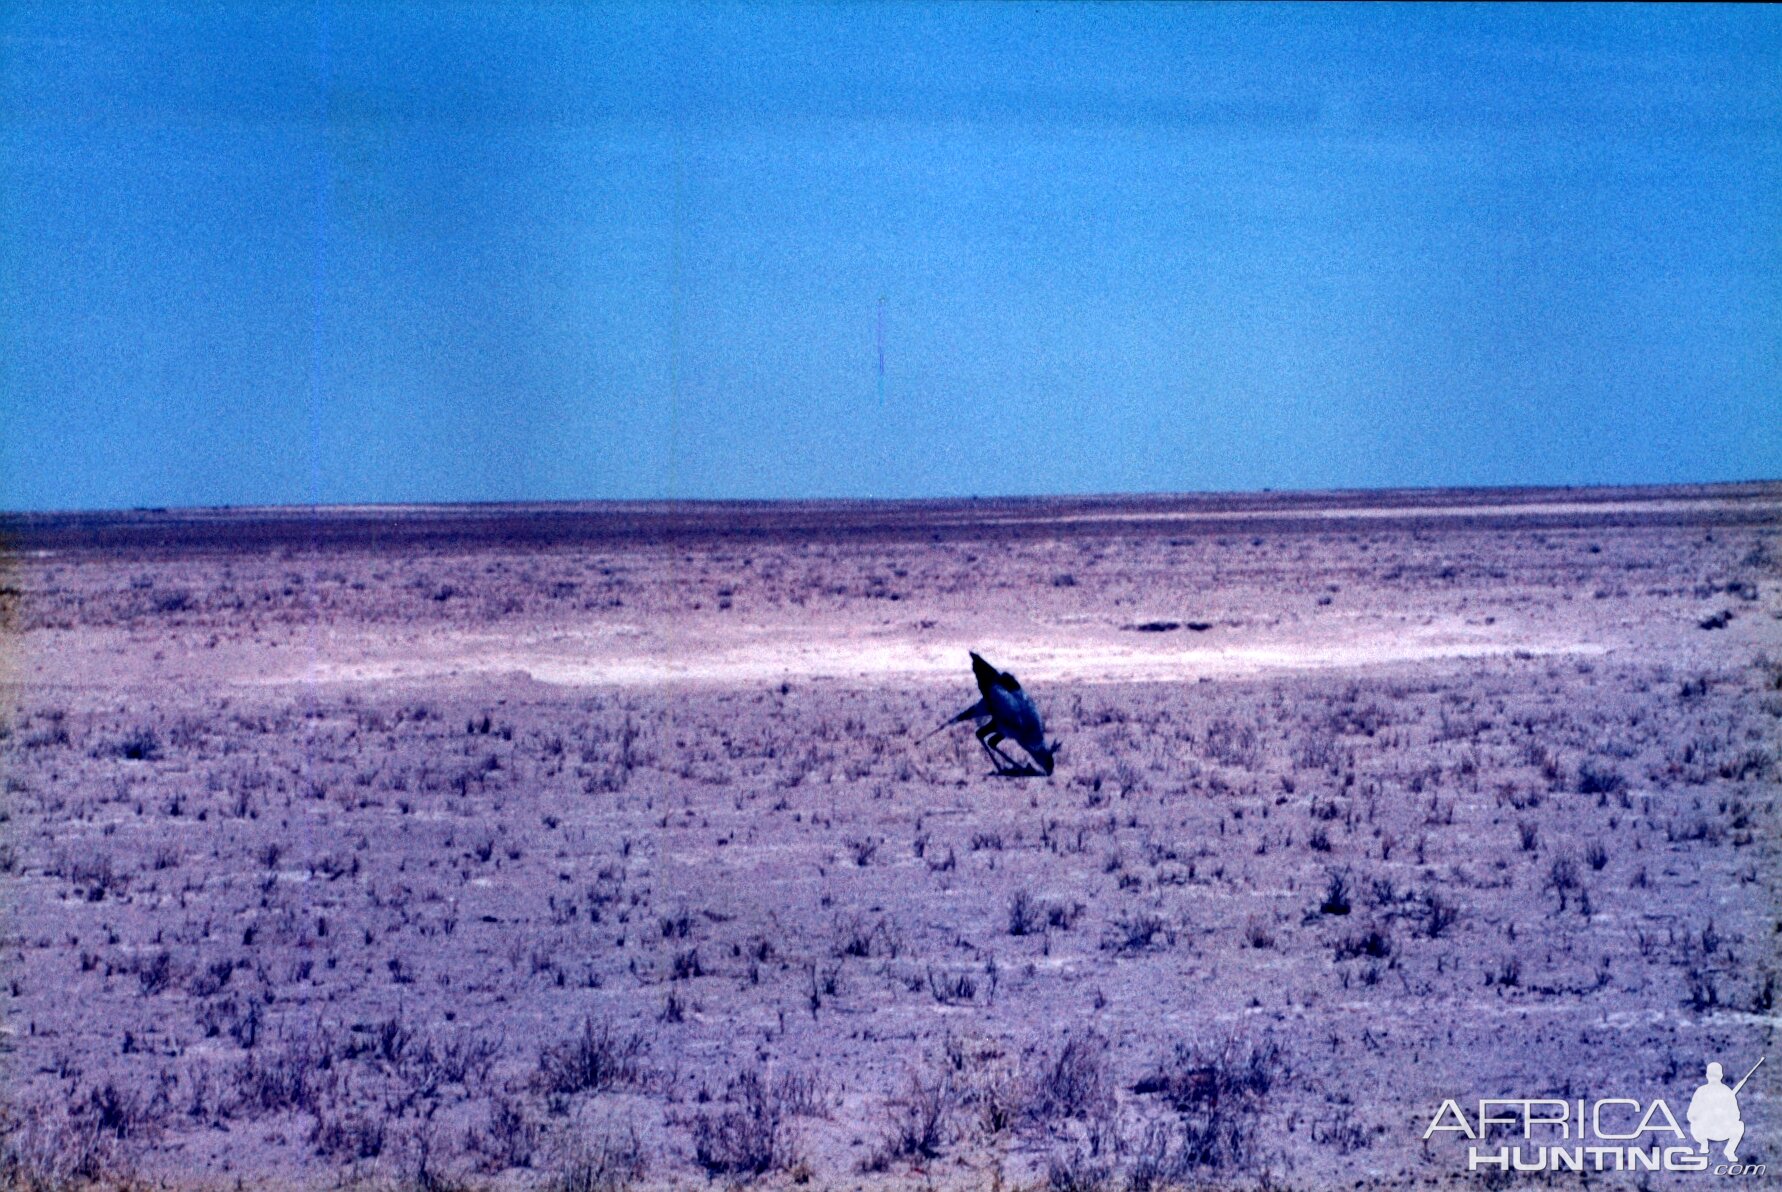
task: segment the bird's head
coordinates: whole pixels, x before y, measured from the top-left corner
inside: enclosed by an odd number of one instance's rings
[[[1035,753],[1034,757],[1047,776],[1051,776],[1055,768],[1055,755],[1061,746],[1061,741],[1055,740],[1044,745]]]

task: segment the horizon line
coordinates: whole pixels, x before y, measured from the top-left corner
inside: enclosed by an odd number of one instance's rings
[[[99,506],[46,509],[0,509],[0,521],[89,516],[247,514],[314,515],[424,510],[491,511],[523,509],[636,508],[655,510],[733,507],[905,506],[1062,501],[1159,501],[1218,498],[1304,498],[1446,493],[1618,493],[1754,489],[1782,486],[1782,476],[1728,480],[1618,483],[1547,483],[1383,486],[1292,489],[1273,488],[982,494],[978,493],[907,497],[802,496],[798,497],[653,497],[517,498],[506,500],[413,500],[298,503]]]

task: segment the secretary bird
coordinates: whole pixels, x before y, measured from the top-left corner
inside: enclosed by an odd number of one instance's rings
[[[974,674],[981,696],[979,700],[929,733],[930,737],[953,725],[970,720],[978,723],[975,735],[991,758],[997,776],[1017,777],[1053,774],[1058,741],[1047,743],[1042,719],[1035,705],[1011,673],[1000,671],[974,651],[970,655]],[[996,746],[1005,739],[1013,739],[1039,766],[1016,762]]]

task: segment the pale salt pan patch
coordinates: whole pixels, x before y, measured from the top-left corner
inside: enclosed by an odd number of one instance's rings
[[[1501,656],[1520,651],[1530,655],[1601,654],[1608,648],[1596,643],[1463,640],[1396,636],[1337,643],[1207,646],[1174,649],[1097,643],[1065,646],[1036,641],[986,639],[972,643],[815,639],[761,641],[728,648],[689,643],[590,657],[562,648],[491,647],[471,641],[418,656],[335,662],[317,659],[293,674],[266,677],[269,682],[359,682],[469,679],[509,675],[561,686],[644,686],[683,683],[716,684],[769,682],[790,679],[956,681],[963,671],[968,647],[1016,670],[1025,681],[1076,682],[1175,682],[1281,671],[1351,669],[1406,663]]]

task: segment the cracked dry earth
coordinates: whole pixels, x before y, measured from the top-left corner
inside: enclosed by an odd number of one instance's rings
[[[1776,1046],[1778,721],[1782,714],[1782,487],[873,504],[170,512],[7,519],[4,845],[4,1174],[14,1184],[140,1179],[176,1187],[936,1187],[1416,1187],[1467,1181],[1464,1139],[1422,1136],[1443,1098],[1665,1098],[1680,1115],[1708,1059],[1740,1072]],[[1016,672],[1065,744],[1052,779],[995,779],[966,729],[917,739],[973,699],[966,651]],[[1741,1094],[1748,1161],[1774,1160],[1782,1130],[1775,1055]]]

